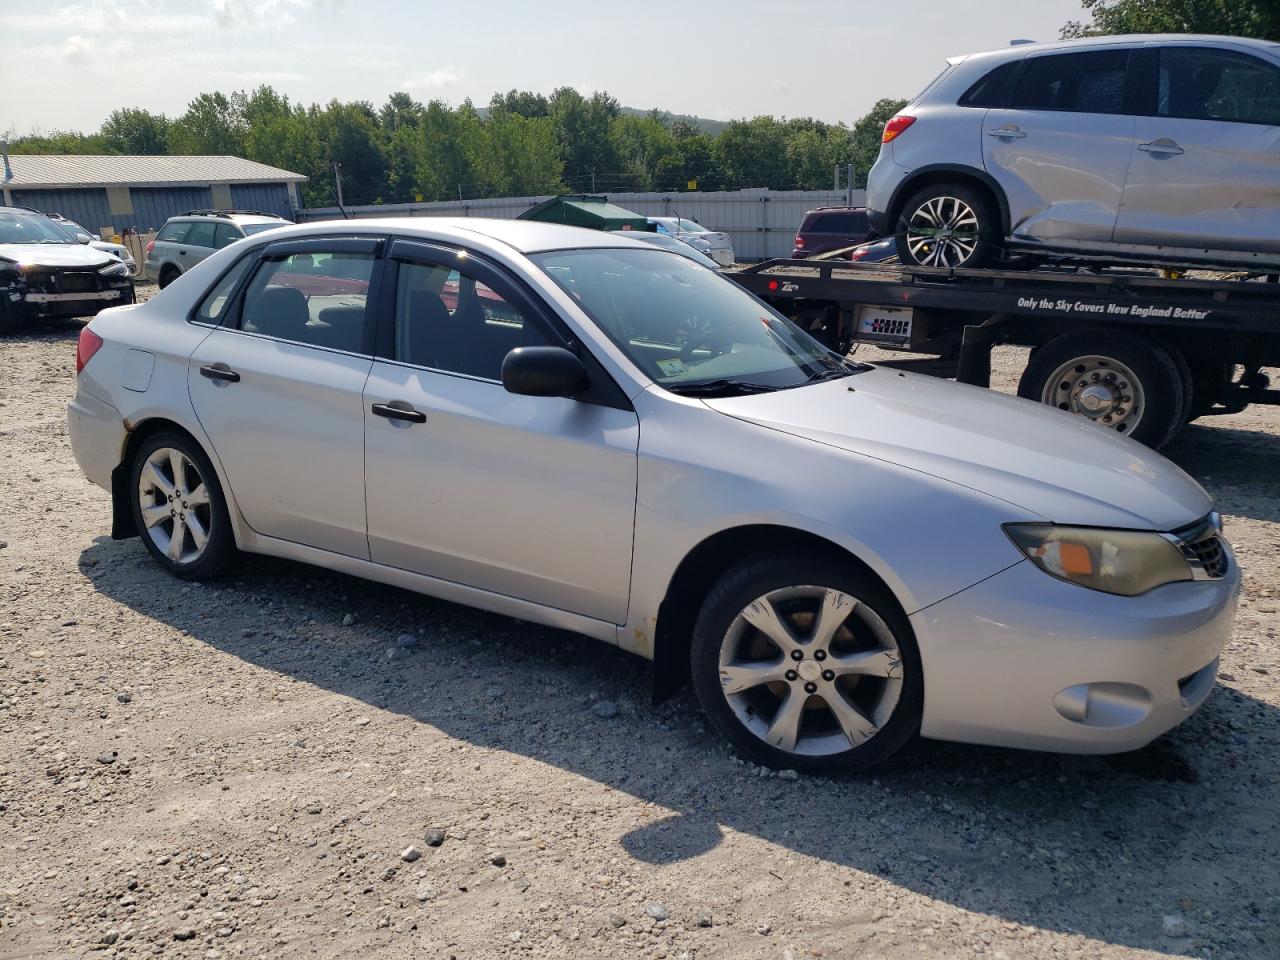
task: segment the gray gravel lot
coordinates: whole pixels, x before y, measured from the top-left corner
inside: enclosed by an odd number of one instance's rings
[[[161,573],[138,541],[110,541],[108,496],[82,479],[67,444],[64,405],[72,393],[76,323],[54,323],[0,339],[0,957],[432,957],[1019,958],[1280,957],[1280,660],[1280,410],[1261,408],[1193,425],[1167,453],[1218,497],[1245,573],[1246,591],[1218,689],[1198,716],[1144,751],[1112,758],[1075,758],[924,742],[875,777],[847,780],[789,779],[742,764],[703,723],[690,695],[650,707],[647,664],[592,641],[291,563],[255,558],[215,586],[186,585]],[[997,351],[998,386],[1009,391],[1016,352]]]

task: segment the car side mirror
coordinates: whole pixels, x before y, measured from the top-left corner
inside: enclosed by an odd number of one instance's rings
[[[587,386],[588,378],[586,368],[578,357],[563,347],[552,346],[516,347],[505,356],[500,373],[504,387],[508,392],[519,395],[550,397],[568,397],[580,392]]]
[[[75,236],[78,242],[83,245],[87,245],[91,243],[92,239],[89,235],[83,233],[79,233]]]

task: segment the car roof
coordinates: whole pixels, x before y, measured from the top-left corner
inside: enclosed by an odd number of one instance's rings
[[[1264,50],[1274,55],[1280,51],[1280,45],[1273,41],[1224,35],[1200,34],[1124,34],[1087,37],[1028,43],[1018,42],[1005,47],[949,58],[953,64],[973,56],[983,56],[1005,54],[1015,59],[1040,52],[1069,50],[1073,48],[1092,48],[1116,45],[1153,44],[1175,43],[1184,44],[1226,44]]]
[[[318,221],[280,228],[260,236],[273,242],[318,235],[376,235],[392,233],[402,237],[443,240],[466,244],[487,241],[486,246],[500,245],[524,253],[587,247],[632,247],[640,242],[593,229],[544,222],[466,217],[389,217]]]

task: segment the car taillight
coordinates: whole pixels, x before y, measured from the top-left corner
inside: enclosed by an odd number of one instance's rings
[[[149,254],[153,251],[155,242],[154,238],[146,244],[145,252]]]
[[[856,249],[850,253],[850,261],[857,262],[863,260],[867,255],[868,251],[864,249]]]
[[[76,374],[79,375],[87,364],[101,347],[104,342],[102,338],[86,326],[80,332],[77,344],[76,357]]]
[[[900,115],[892,118],[886,123],[882,138],[882,143],[889,143],[899,136],[915,123],[916,118],[904,115]]]
[[[805,243],[801,235],[796,235],[794,242],[794,247],[798,249],[804,249]]]

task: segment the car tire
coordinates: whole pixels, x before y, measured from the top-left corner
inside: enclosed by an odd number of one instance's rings
[[[989,265],[1002,254],[1003,238],[998,208],[984,190],[961,182],[941,182],[927,186],[911,195],[900,210],[895,236],[899,258],[904,266],[975,269]],[[931,242],[930,237],[935,229],[944,231],[943,242]]]
[[[726,572],[707,595],[695,624],[689,657],[694,691],[711,724],[744,756],[769,767],[815,773],[860,772],[886,760],[918,733],[923,707],[923,675],[918,648],[905,614],[884,586],[853,562],[818,555],[788,554],[752,556]]]
[[[1125,331],[1096,329],[1075,331],[1056,338],[1034,350],[1021,378],[1017,395],[1084,416],[1158,450],[1169,443],[1185,424],[1190,411],[1188,378],[1174,357],[1173,350],[1158,341]]]
[[[135,527],[151,555],[171,574],[184,579],[201,580],[219,577],[233,566],[238,556],[226,503],[216,472],[202,449],[186,434],[164,430],[146,439],[139,448],[130,467],[130,496]]]
[[[167,266],[161,270],[158,278],[157,283],[159,289],[163,289],[175,280],[181,275],[179,270],[175,267]]]

